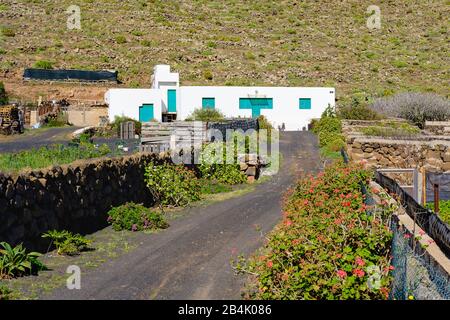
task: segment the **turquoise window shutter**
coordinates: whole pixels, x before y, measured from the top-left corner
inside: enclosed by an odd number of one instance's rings
[[[215,98],[202,98],[202,108],[205,109],[214,109],[215,107]]]
[[[174,89],[169,89],[167,94],[168,94],[167,100],[168,102],[168,112],[177,112],[176,103],[176,90]]]
[[[303,110],[307,110],[311,109],[311,98],[300,98],[299,101],[299,109]]]
[[[148,122],[154,119],[154,109],[153,104],[143,104],[143,105],[139,107],[139,121],[142,122]]]
[[[252,118],[255,118],[261,115],[261,109],[273,109],[273,99],[271,98],[240,98],[239,101],[239,108],[242,109],[248,109],[252,110]]]

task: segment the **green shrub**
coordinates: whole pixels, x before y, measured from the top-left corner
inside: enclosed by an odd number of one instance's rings
[[[8,98],[4,85],[4,83],[0,81],[0,105],[4,105],[8,104]]]
[[[409,92],[399,94],[385,98],[376,99],[369,107],[373,110],[386,116],[402,118],[412,122],[420,128],[423,129],[426,121],[446,121],[450,120],[450,101],[444,97],[430,93],[413,93]]]
[[[145,177],[146,184],[155,199],[161,206],[166,205],[183,206],[200,199],[200,184],[194,172],[188,169],[183,165],[175,165],[167,162],[160,164],[150,162],[146,168]]]
[[[196,109],[190,114],[186,120],[187,121],[197,121],[214,122],[218,122],[222,121],[226,118],[225,117],[219,110],[215,109],[208,108],[206,109]]]
[[[126,36],[121,35],[117,35],[115,39],[117,44],[123,44],[127,42],[126,38],[124,37]]]
[[[140,136],[141,134],[142,127],[142,123],[139,121],[126,116],[115,116],[114,120],[111,125],[112,126],[112,130],[118,134],[120,133],[120,129],[121,123],[130,121],[134,122],[135,126],[135,134]]]
[[[371,126],[360,129],[362,133],[369,136],[395,137],[405,137],[417,135],[421,132],[419,128],[410,125],[410,124],[406,123],[392,122],[387,123],[376,126]]]
[[[3,285],[0,285],[0,301],[5,300],[10,300],[10,295],[11,297],[12,292],[9,288]]]
[[[343,119],[358,120],[378,120],[382,118],[381,116],[371,109],[366,105],[359,104],[357,105],[353,105],[340,107],[339,110],[338,114],[339,118]]]
[[[36,62],[35,61],[34,68],[43,69],[53,69],[53,65],[52,62],[44,60],[40,60]]]
[[[209,70],[204,70],[203,73],[203,77],[207,80],[211,80],[213,79],[213,75],[211,71]]]
[[[377,214],[371,215],[367,214],[368,207],[364,204],[364,196],[361,191],[361,184],[367,187],[372,173],[356,165],[348,166],[338,162],[315,177],[307,177],[299,181],[295,188],[287,198],[284,208],[283,220],[268,237],[268,241],[261,253],[247,261],[242,258],[235,266],[239,271],[252,273],[255,277],[246,293],[246,298],[276,300],[280,299],[301,300],[387,299],[391,281],[389,257],[392,235],[388,226],[393,208],[382,204],[370,210],[376,210]]]
[[[225,142],[214,142],[204,146],[200,156],[200,163],[198,167],[201,174],[202,178],[216,181],[220,183],[230,184],[232,185],[244,183],[247,181],[246,175],[240,171],[240,166],[235,162],[237,154],[234,152],[234,163],[227,163],[226,151],[227,151]],[[216,153],[218,150],[222,150],[221,154]]]
[[[53,230],[47,232],[42,235],[43,238],[49,238],[56,247],[58,255],[66,255],[71,256],[80,254],[83,251],[88,250],[90,245],[92,241],[79,234],[74,234],[65,230],[61,231]]]
[[[8,37],[15,37],[16,34],[14,29],[10,27],[4,26],[1,28],[1,32],[3,36]]]
[[[320,132],[319,133],[319,142],[321,147],[326,147],[328,150],[333,151],[337,151],[341,150],[341,148],[345,146],[345,139],[343,135],[338,133],[332,132],[322,131]]]
[[[36,252],[31,252],[27,253],[25,248],[20,244],[14,248],[5,242],[0,242],[0,278],[10,278],[19,277],[27,275],[36,275],[38,272],[46,269],[45,265],[41,263],[37,258],[42,255]]]
[[[132,231],[138,231],[160,229],[166,229],[169,225],[165,220],[163,215],[159,212],[154,211],[141,205],[131,202],[118,207],[112,208],[108,213],[108,223],[110,223],[115,231],[127,230]]]

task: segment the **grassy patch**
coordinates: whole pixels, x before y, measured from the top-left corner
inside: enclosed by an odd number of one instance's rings
[[[419,128],[403,122],[387,122],[380,125],[375,126],[371,126],[361,129],[361,132],[366,135],[370,136],[393,137],[413,136],[421,133]]]
[[[23,169],[37,169],[57,165],[67,164],[80,159],[87,159],[101,157],[110,153],[112,151],[105,145],[101,146],[98,148],[91,144],[82,144],[79,146],[73,146],[55,145],[48,147],[42,147],[38,149],[27,150],[16,153],[5,153],[0,155],[0,171],[9,172],[17,172]]]

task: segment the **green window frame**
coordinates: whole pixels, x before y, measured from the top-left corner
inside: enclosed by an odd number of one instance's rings
[[[304,110],[310,110],[312,108],[311,105],[311,98],[300,98],[299,101],[299,109]]]
[[[202,98],[202,108],[205,109],[214,109],[215,107],[215,98],[211,97],[204,97],[206,98]]]

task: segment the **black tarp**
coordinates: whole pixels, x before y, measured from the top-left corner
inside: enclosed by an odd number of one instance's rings
[[[75,70],[58,70],[36,69],[25,69],[23,76],[24,80],[33,80],[56,81],[70,81],[93,82],[118,82],[117,75],[118,75],[117,71],[112,72],[110,71],[97,71]]]

